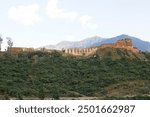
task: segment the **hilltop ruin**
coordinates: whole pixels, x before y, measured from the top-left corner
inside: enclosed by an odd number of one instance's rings
[[[138,48],[134,47],[133,48],[132,40],[128,38],[127,38],[120,40],[115,43],[105,44],[99,46],[88,48],[75,48],[63,49],[62,52],[63,52],[70,55],[77,56],[87,56],[92,55],[96,53],[98,49],[109,48],[116,48],[125,49],[132,52],[133,53],[138,53],[141,51]],[[48,49],[44,48],[38,49],[30,48],[16,47],[15,47],[8,48],[8,51],[11,51],[12,54],[16,54],[22,52],[30,52],[39,51],[52,52],[53,50]]]
[[[86,56],[91,55],[95,53],[96,53],[97,50],[101,48],[120,48],[128,50],[134,53],[139,53],[140,51],[138,48],[134,47],[133,48],[132,40],[128,38],[126,38],[121,40],[120,40],[115,43],[108,44],[104,44],[96,47],[90,48],[74,48],[64,49],[64,51],[67,55],[68,54],[76,56]]]

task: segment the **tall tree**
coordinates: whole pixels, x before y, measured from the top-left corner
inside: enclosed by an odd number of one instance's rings
[[[8,46],[8,51],[10,52],[13,45],[13,42],[11,37],[6,37]]]
[[[1,50],[1,45],[3,41],[3,39],[1,35],[0,36],[0,52]]]
[[[7,41],[7,43],[10,49],[13,45],[13,42],[11,37],[6,37]]]

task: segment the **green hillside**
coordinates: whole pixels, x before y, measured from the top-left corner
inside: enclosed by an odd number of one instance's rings
[[[46,52],[33,52],[29,53],[20,53],[16,55],[9,55],[5,54],[0,57],[0,99],[53,99],[61,99],[61,97],[96,97],[96,99],[150,99],[150,53],[144,53],[148,61],[142,61],[138,59],[133,59],[131,60],[127,58],[123,57],[118,60],[113,60],[109,57],[104,59],[101,59],[100,55],[93,56],[89,57],[77,57],[67,56],[61,53],[57,52],[48,53]]]

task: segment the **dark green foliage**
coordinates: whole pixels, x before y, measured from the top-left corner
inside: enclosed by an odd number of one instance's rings
[[[39,86],[39,94],[38,95],[39,99],[44,100],[45,96],[44,90],[42,85],[40,88]]]
[[[7,56],[0,58],[0,95],[6,98],[10,98],[14,97],[18,99],[23,99],[27,97],[32,98],[38,98],[42,99],[47,98],[60,99],[60,97],[77,96],[97,96],[101,95],[101,93],[105,94],[104,88],[110,85],[121,82],[125,81],[134,80],[150,80],[150,63],[148,60],[147,62],[143,61],[124,59],[113,61],[110,58],[102,60],[97,57],[83,57],[79,58],[68,56],[63,56],[58,52],[49,53],[45,52],[33,52],[29,53],[21,53],[17,55],[13,56]]]
[[[108,97],[105,99],[110,100],[150,100],[150,96],[138,95],[137,96],[129,97]]]
[[[54,86],[52,89],[52,98],[55,100],[59,100],[60,99],[59,94],[60,94],[59,90],[59,86]]]

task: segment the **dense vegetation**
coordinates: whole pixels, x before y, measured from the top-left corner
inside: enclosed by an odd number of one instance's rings
[[[58,99],[61,97],[82,97],[86,96],[91,97],[96,97],[99,99],[150,99],[149,95],[150,95],[150,61],[130,60],[125,58],[118,60],[113,60],[110,58],[102,60],[98,55],[93,57],[77,57],[65,56],[58,52],[49,53],[45,52],[32,52],[30,53],[20,53],[16,55],[10,55],[6,54],[2,57],[0,57],[0,99],[35,99],[40,98],[38,99],[51,98]],[[128,84],[130,82],[134,82],[135,88]],[[122,93],[119,95],[115,95],[115,91],[119,91]],[[146,57],[150,60],[150,54],[145,53]],[[119,84],[123,84],[125,86],[122,88]],[[144,85],[139,85],[139,82],[143,84]],[[127,92],[122,92],[127,89]],[[115,89],[117,85],[119,88]],[[131,88],[132,90],[130,95]]]

